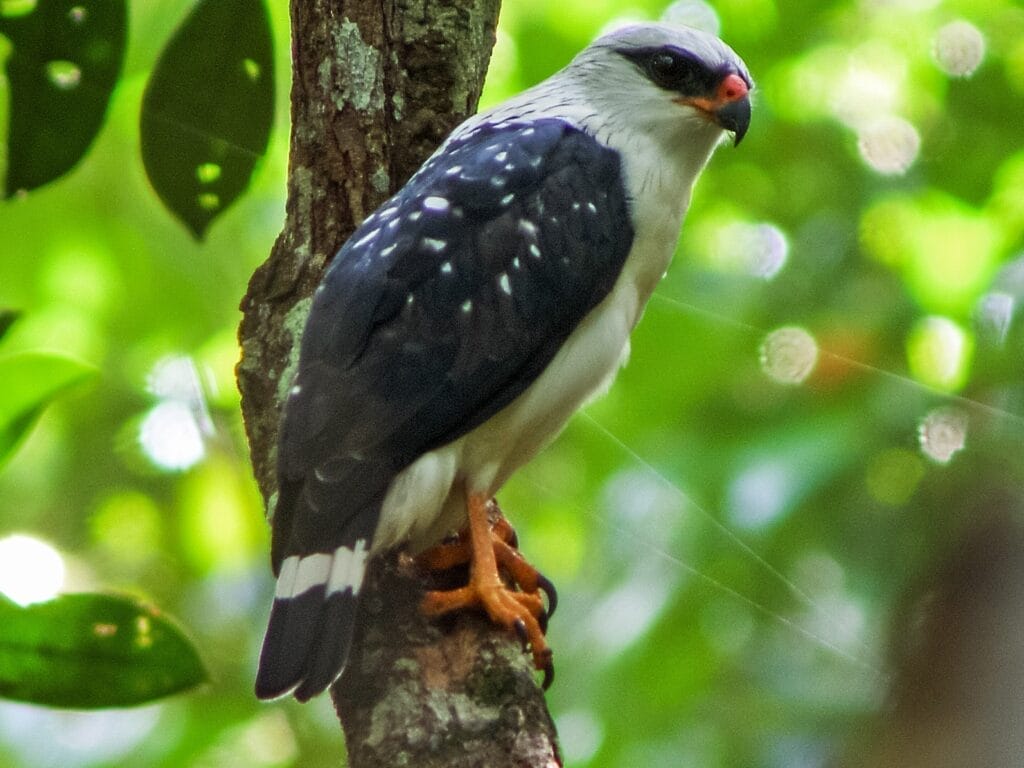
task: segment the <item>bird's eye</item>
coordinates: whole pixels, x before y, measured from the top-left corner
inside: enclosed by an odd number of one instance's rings
[[[664,51],[655,53],[649,58],[647,67],[651,80],[660,87],[683,93],[696,93],[700,91],[703,82],[701,67],[698,63],[688,58]]]

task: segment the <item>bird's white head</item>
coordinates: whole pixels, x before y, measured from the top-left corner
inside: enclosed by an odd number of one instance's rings
[[[627,126],[654,139],[667,151],[684,146],[706,145],[709,154],[725,131],[731,132],[737,144],[746,133],[750,118],[750,91],[754,84],[745,64],[733,50],[714,35],[694,28],[660,23],[647,23],[622,27],[597,39],[574,59],[561,75],[574,81],[601,120],[614,127]]]

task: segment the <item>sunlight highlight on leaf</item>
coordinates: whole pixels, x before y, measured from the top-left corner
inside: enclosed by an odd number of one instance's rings
[[[46,68],[47,75],[50,81],[58,88],[64,90],[75,88],[81,83],[82,77],[82,70],[73,62],[62,60],[47,61]]]

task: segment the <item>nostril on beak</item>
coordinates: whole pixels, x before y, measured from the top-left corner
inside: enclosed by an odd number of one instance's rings
[[[742,98],[748,94],[749,89],[745,81],[739,76],[735,74],[728,74],[722,81],[718,90],[718,96],[721,101],[731,102]]]

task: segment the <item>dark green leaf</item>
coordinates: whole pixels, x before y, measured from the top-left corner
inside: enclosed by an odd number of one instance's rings
[[[13,324],[18,320],[21,315],[20,311],[4,309],[0,311],[0,339],[1,341]]]
[[[66,357],[44,353],[19,353],[0,358],[0,466],[33,424],[46,405],[69,388],[95,373],[92,367]]]
[[[125,597],[95,594],[68,594],[48,602],[22,607],[0,597],[0,697],[59,707],[88,708],[115,707],[139,704],[197,686],[208,678],[195,648],[175,625],[154,608]]]
[[[146,87],[141,118],[142,155],[149,179],[165,205],[183,221],[197,238],[201,238],[209,224],[245,190],[256,164],[266,151],[273,114],[273,70],[271,28],[262,0],[204,0],[198,4],[164,50]]]
[[[8,162],[5,195],[36,188],[64,174],[81,159],[99,131],[123,62],[126,33],[126,4],[123,0],[40,0],[34,9],[22,15],[0,15],[0,33],[11,41],[13,49],[7,61],[7,74],[10,85],[10,120],[8,136]]]

